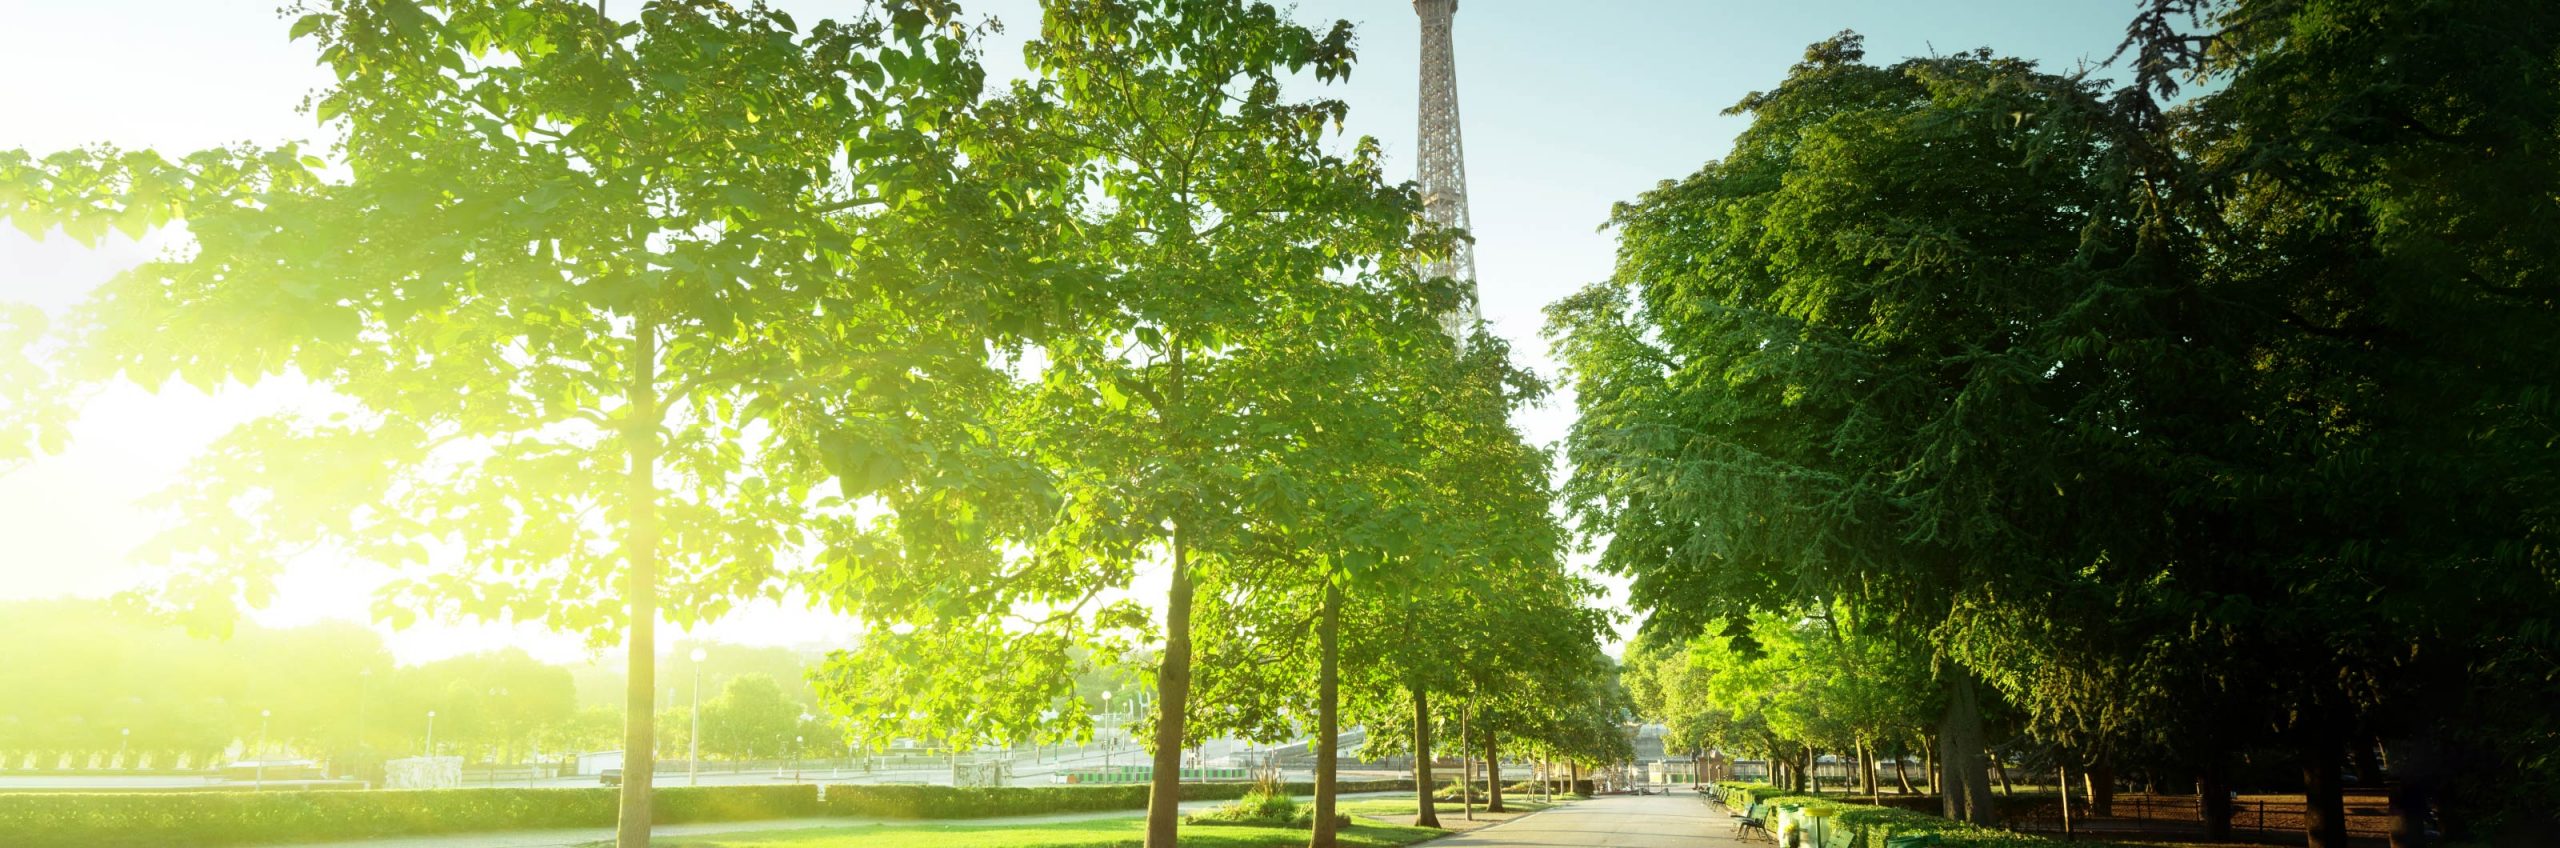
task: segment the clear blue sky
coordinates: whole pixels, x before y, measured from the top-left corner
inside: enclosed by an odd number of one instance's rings
[[[1551,372],[1538,337],[1542,306],[1610,273],[1613,241],[1598,229],[1610,206],[1723,154],[1743,120],[1718,114],[1748,92],[1773,86],[1810,43],[1847,28],[1866,34],[1871,62],[1986,47],[2062,70],[2105,59],[2121,38],[2135,0],[1463,0],[1455,32],[1484,313],[1539,369]],[[93,142],[180,150],[229,142],[316,138],[297,103],[325,81],[307,45],[288,44],[276,0],[0,0],[0,147],[41,151]],[[174,480],[192,449],[264,402],[120,391],[100,398],[81,422],[75,451],[0,480],[0,538],[11,539],[12,556],[0,559],[0,598],[107,592],[136,576],[121,561],[152,521],[129,502]],[[1351,79],[1328,92],[1351,103],[1350,133],[1377,136],[1405,175],[1413,146],[1418,26],[1407,0],[1303,0],[1295,14],[1313,25],[1346,18],[1358,26],[1362,62]],[[0,227],[0,298],[59,308],[173,240],[169,236],[86,249],[62,240],[38,243]],[[989,51],[997,74],[1020,74],[1018,44],[1037,30],[1035,0],[963,0],[972,13],[1000,18],[1011,32]],[[361,600],[366,577],[332,573],[325,563],[310,567],[299,618]],[[441,655],[527,634],[436,632],[395,638],[405,657]],[[783,616],[765,630],[724,634],[768,643],[834,636],[837,629],[822,620]],[[1521,421],[1540,442],[1559,438],[1570,418],[1570,398],[1559,398]],[[859,8],[859,0],[776,1],[804,23]],[[618,15],[637,8],[638,0],[612,0]]]

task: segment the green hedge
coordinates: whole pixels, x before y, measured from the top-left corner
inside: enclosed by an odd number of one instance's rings
[[[1847,802],[1798,793],[1765,783],[1721,782],[1715,785],[1727,806],[1738,812],[1750,811],[1759,805],[1790,806],[1828,814],[1820,825],[1821,845],[1814,845],[1809,835],[1803,843],[1810,848],[1888,848],[1888,841],[1918,836],[1937,848],[2124,848],[2107,843],[2063,840],[1982,827],[1914,811]],[[1780,831],[1783,816],[1762,807],[1773,837]]]
[[[813,783],[764,786],[681,787],[658,787],[654,789],[653,822],[664,824],[749,821],[812,817],[824,814],[818,785]]]
[[[470,789],[351,792],[0,794],[0,842],[14,848],[93,848],[225,846],[503,830],[612,826],[618,813],[616,789],[602,787],[566,789]],[[745,821],[812,816],[820,810],[816,786],[660,787],[655,793],[654,819],[660,823]]]
[[[830,785],[825,789],[824,814],[834,816],[903,819],[959,819],[1145,809],[1149,788],[1143,785],[966,788],[920,785]],[[1189,783],[1181,785],[1183,800],[1234,800],[1251,792],[1253,783]],[[1410,780],[1343,782],[1337,787],[1340,793],[1412,791]],[[1292,795],[1313,794],[1312,784],[1290,783],[1285,786]]]
[[[618,812],[617,788],[596,787],[552,789],[492,788],[426,790],[229,793],[74,793],[0,794],[0,844],[10,848],[196,848],[493,831],[613,826]],[[1145,786],[977,788],[839,785],[827,787],[824,802],[815,784],[662,788],[656,789],[653,812],[656,823],[735,822],[827,816],[911,819],[955,819],[1144,809],[1147,790]],[[1183,784],[1185,800],[1230,800],[1247,794],[1252,784]],[[1410,790],[1410,781],[1343,782],[1344,793]],[[1311,793],[1310,784],[1288,784],[1293,794]]]

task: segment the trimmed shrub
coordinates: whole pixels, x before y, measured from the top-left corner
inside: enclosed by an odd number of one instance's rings
[[[616,790],[602,787],[561,789],[476,789],[235,793],[96,793],[0,794],[0,841],[14,848],[160,848],[164,846],[224,846],[506,830],[613,826],[618,812]],[[660,788],[655,793],[654,819],[660,823],[743,821],[816,815],[820,808],[815,785]]]
[[[1297,824],[1306,811],[1291,797],[1275,784],[1268,787],[1257,786],[1256,791],[1228,804],[1205,813],[1184,817],[1184,822],[1189,824],[1244,825],[1287,827]]]
[[[1183,817],[1185,824],[1217,826],[1252,826],[1312,829],[1316,819],[1316,811],[1312,805],[1300,805],[1292,795],[1289,785],[1278,781],[1275,775],[1267,775],[1252,784],[1246,794],[1233,802],[1207,812]],[[1348,827],[1351,822],[1351,815],[1338,812],[1332,817],[1339,826]]]
[[[750,821],[810,817],[823,815],[817,784],[786,784],[762,786],[661,787],[654,790],[653,821],[662,824]]]
[[[2062,840],[1978,826],[1909,810],[1845,802],[1797,793],[1764,783],[1725,782],[1715,785],[1727,806],[1742,812],[1761,804],[1791,806],[1830,813],[1823,827],[1827,837],[1819,848],[1885,848],[1891,838],[1922,837],[1937,848],[2122,848],[2104,843],[2080,841],[2066,843]],[[1780,827],[1774,817],[1769,823],[1773,835]]]

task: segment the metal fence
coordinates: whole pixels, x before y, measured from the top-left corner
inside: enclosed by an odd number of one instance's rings
[[[2196,837],[2205,831],[2201,798],[2191,794],[2118,793],[2109,816],[2091,816],[2088,800],[2075,792],[2072,801],[2072,829],[2082,835],[2111,836]],[[2306,804],[2301,795],[2242,795],[2232,804],[2232,832],[2236,838],[2266,841],[2299,841],[2303,826]],[[2349,838],[2387,838],[2391,825],[2386,799],[2378,794],[2352,793],[2346,798],[2345,816]],[[2046,798],[2042,804],[2031,804],[2015,811],[2003,826],[2024,832],[2059,833],[2064,830],[2059,798]]]

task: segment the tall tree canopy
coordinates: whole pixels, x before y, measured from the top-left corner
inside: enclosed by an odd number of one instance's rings
[[[1065,1],[1047,4],[1040,37],[1027,51],[1038,74],[991,107],[1009,144],[989,155],[1060,157],[1073,164],[1071,219],[1052,244],[1064,316],[1011,361],[1018,388],[995,418],[999,441],[1027,459],[1034,495],[990,523],[1023,540],[1015,556],[859,581],[902,588],[868,597],[876,619],[905,623],[836,658],[828,687],[838,713],[882,719],[879,729],[974,743],[1054,738],[1081,730],[1086,704],[1068,685],[1080,657],[1126,655],[1151,643],[1154,766],[1148,844],[1172,844],[1181,752],[1216,732],[1275,741],[1311,731],[1319,751],[1316,844],[1329,844],[1331,741],[1343,718],[1411,685],[1447,685],[1417,644],[1396,648],[1401,671],[1378,675],[1390,612],[1457,602],[1466,640],[1501,641],[1501,613],[1533,610],[1558,637],[1529,643],[1589,652],[1601,627],[1580,605],[1590,588],[1562,575],[1562,538],[1546,508],[1545,457],[1524,444],[1504,418],[1535,391],[1497,343],[1480,336],[1462,361],[1435,319],[1456,301],[1454,281],[1416,279],[1417,260],[1456,235],[1417,226],[1417,198],[1382,178],[1375,142],[1336,140],[1343,103],[1291,97],[1284,82],[1295,73],[1336,80],[1351,68],[1349,27],[1302,28],[1267,4],[1217,0]],[[1128,597],[1158,569],[1166,577],[1161,603]],[[1526,647],[1502,660],[1531,665]]]
[[[2402,841],[2419,840],[2433,792],[2451,793],[2453,826],[2480,834],[2523,832],[2548,815],[2515,793],[2546,784],[2550,723],[2496,707],[2550,686],[2552,562],[2541,543],[2553,451],[2544,437],[2552,324],[2554,129],[2560,14],[2540,3],[2398,4],[2360,0],[2158,1],[2141,8],[2126,44],[2135,84],[2114,91],[1982,52],[1867,66],[1851,37],[1818,44],[1780,87],[1738,106],[1754,118],[1729,157],[1621,209],[1618,276],[1552,307],[1552,327],[1580,400],[1568,501],[1653,617],[1655,652],[1692,639],[1757,640],[1775,615],[1834,609],[1924,643],[1939,670],[1948,813],[1984,819],[1977,705],[1986,696],[2016,707],[2034,736],[2088,765],[2126,754],[2202,780],[2209,828],[2219,831],[2237,752],[2272,753],[2301,766],[2312,845],[2344,844],[2340,759],[2390,749]],[[2169,107],[2197,77],[2214,85]]]
[[[40,157],[7,154],[12,219],[39,232],[54,224],[76,236],[185,219],[192,246],[108,282],[84,311],[92,367],[153,387],[174,376],[205,386],[291,374],[328,391],[328,403],[246,424],[213,447],[172,497],[187,520],[156,548],[182,570],[160,594],[181,609],[264,602],[286,557],[317,543],[401,570],[380,611],[398,623],[417,613],[537,622],[629,644],[622,845],[646,842],[657,621],[715,616],[739,598],[781,592],[793,552],[854,522],[852,508],[815,490],[830,479],[863,497],[915,476],[895,448],[927,437],[931,398],[986,382],[986,339],[1010,324],[1008,276],[985,271],[1005,242],[974,223],[1031,194],[966,163],[935,131],[977,103],[983,79],[946,3],[892,3],[865,17],[806,28],[772,8],[650,2],[631,21],[561,0],[343,0],[300,16],[292,35],[313,40],[336,81],[313,99],[313,113],[337,139],[321,156],[289,147],[212,150],[177,158],[101,147]]]
[[[1751,613],[1847,601],[1901,626],[1929,632],[1961,608],[2064,577],[2088,565],[2113,529],[2090,522],[2116,493],[2072,474],[2076,456],[2119,449],[2102,350],[2074,346],[2085,313],[2102,308],[2110,273],[2131,252],[2120,165],[2090,115],[2098,110],[2094,87],[1982,52],[1869,66],[1856,36],[1818,43],[1778,90],[1751,96],[1735,109],[1755,116],[1730,156],[1617,212],[1622,241],[1619,277],[1553,307],[1554,329],[1584,409],[1571,437],[1576,473],[1566,495],[1591,531],[1608,535],[1602,566],[1636,576],[1635,602],[1656,609],[1661,626],[1700,632],[1715,618],[1747,631]],[[1943,666],[1950,816],[1990,821],[1973,668]]]

